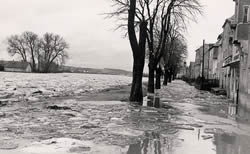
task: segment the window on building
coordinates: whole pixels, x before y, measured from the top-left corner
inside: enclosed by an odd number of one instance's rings
[[[243,12],[244,10],[243,15],[244,15],[243,18],[243,23],[246,23],[250,21],[250,15],[249,17],[250,13],[250,9],[249,11],[250,7],[250,6],[246,5],[245,7],[244,5],[244,9]]]

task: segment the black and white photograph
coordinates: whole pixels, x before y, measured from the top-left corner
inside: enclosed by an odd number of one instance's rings
[[[250,154],[250,0],[0,0],[0,154]]]

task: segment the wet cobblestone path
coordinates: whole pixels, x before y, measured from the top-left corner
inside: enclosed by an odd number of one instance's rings
[[[230,101],[223,96],[217,96],[205,91],[200,91],[182,81],[175,81],[160,90],[161,104],[161,108],[156,108],[144,106],[142,107],[131,106],[124,102],[111,101],[107,102],[97,101],[81,101],[80,97],[73,99],[37,101],[31,102],[12,102],[0,108],[0,154],[67,154],[71,153],[112,154],[190,154],[248,154],[250,149],[250,136],[250,128],[247,123],[239,122],[234,114],[234,108],[229,105]]]

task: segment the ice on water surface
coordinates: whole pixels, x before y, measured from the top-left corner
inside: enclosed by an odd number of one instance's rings
[[[72,74],[68,73],[52,74],[45,74],[23,73],[0,72],[0,99],[9,98],[13,95],[18,96],[27,96],[28,99],[32,99],[32,97],[28,97],[34,94],[41,94],[51,96],[61,96],[65,94],[69,95],[72,94],[78,94],[86,92],[96,92],[96,91],[111,87],[111,86],[124,85],[131,83],[131,77],[123,76],[108,75],[86,74]]]

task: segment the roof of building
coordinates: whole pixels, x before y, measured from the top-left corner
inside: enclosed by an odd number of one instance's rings
[[[28,62],[16,61],[8,61],[5,65],[6,68],[11,68],[22,69],[26,69],[29,65],[29,63]]]
[[[217,40],[221,40],[222,38],[223,32],[219,34],[217,38]]]
[[[0,65],[4,65],[6,62],[7,61],[0,60]]]
[[[235,20],[235,15],[231,16],[231,17],[226,19],[222,27],[224,28],[226,24],[226,23],[233,24]]]
[[[210,43],[208,44],[204,44],[205,50],[205,52],[207,52],[209,48],[213,46],[214,44],[215,43]],[[203,51],[203,44],[202,46],[195,50],[195,52],[198,52]]]

